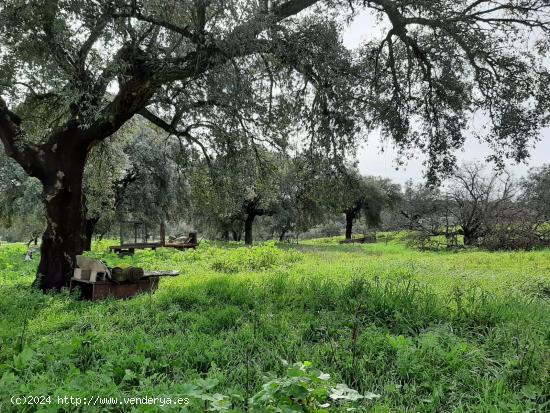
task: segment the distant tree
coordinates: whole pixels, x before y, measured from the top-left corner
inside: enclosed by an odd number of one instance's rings
[[[503,219],[516,211],[514,201],[518,191],[517,183],[509,173],[497,171],[487,172],[487,167],[480,163],[475,162],[462,164],[450,179],[447,190],[448,207],[452,216],[456,219],[456,223],[461,227],[464,237],[464,244],[468,246],[476,244],[483,237],[488,235]]]
[[[185,173],[187,167],[186,163],[195,157],[190,147],[181,147],[177,140],[172,139],[143,123],[130,140],[123,148],[123,154],[126,158],[127,165],[122,176],[113,181],[112,188],[114,194],[115,216],[118,221],[132,221],[143,222],[147,228],[158,234],[161,224],[171,220],[178,221],[185,217],[185,211],[188,206],[188,180]],[[180,161],[183,156],[184,162]]]
[[[256,218],[262,216],[270,216],[274,214],[279,186],[279,170],[278,155],[259,148],[251,149],[245,146],[239,150],[213,159],[209,164],[205,162],[190,175],[192,213],[195,220],[209,224],[219,230],[226,238],[230,230],[235,234],[234,239],[240,239],[240,233],[244,231],[244,240],[246,245],[251,245],[253,241],[253,225]]]
[[[451,194],[450,210],[458,217],[458,222],[464,231],[464,241],[466,245],[476,244],[483,248],[494,250],[525,250],[550,246],[550,229],[548,225],[550,214],[549,204],[550,198],[550,169],[546,166],[532,169],[527,176],[518,183],[507,174],[495,172],[487,173],[483,165],[475,164],[467,167],[461,174],[462,178],[458,184],[462,187],[460,194],[455,191]],[[461,203],[456,202],[460,197]]]
[[[398,219],[402,227],[412,230],[421,230],[429,232],[435,235],[439,235],[441,224],[440,219],[443,214],[444,209],[443,202],[443,197],[438,187],[431,187],[421,183],[415,185],[412,180],[406,182],[398,209],[398,215],[401,217],[393,217]]]
[[[528,176],[519,183],[507,172],[491,170],[484,164],[476,162],[462,164],[453,175],[445,182],[442,189],[419,184],[407,183],[400,206],[400,213],[405,219],[399,223],[401,228],[406,228],[414,231],[410,238],[416,243],[426,244],[435,236],[447,236],[447,246],[457,245],[457,234],[463,234],[465,246],[476,245],[490,250],[507,249],[529,249],[550,244],[549,232],[546,223],[550,217],[547,202],[550,198],[548,192],[549,175],[547,166],[531,170]]]
[[[177,141],[169,137],[142,121],[137,121],[121,136],[114,137],[117,141],[99,145],[90,152],[91,159],[86,168],[84,178],[84,193],[86,197],[86,204],[85,250],[90,248],[92,236],[97,226],[112,233],[114,225],[123,221],[139,221],[158,230],[162,222],[181,214],[177,207],[185,205],[187,200],[185,192],[186,188],[186,181],[180,174],[181,167],[177,159],[180,155],[187,156],[188,147],[181,148]]]
[[[98,225],[110,229],[114,223],[116,210],[122,195],[122,190],[124,186],[119,183],[131,177],[133,172],[128,170],[131,166],[128,158],[124,152],[124,147],[128,145],[132,140],[129,126],[92,149],[89,154],[89,160],[85,168],[83,180],[83,206],[85,210],[85,217],[83,249],[87,251],[91,250],[92,238],[96,231]]]
[[[392,214],[389,219],[393,219],[393,228],[405,229],[412,230],[408,237],[411,243],[418,246],[422,249],[433,246],[439,248],[441,243],[438,241],[431,242],[433,237],[446,236],[446,247],[454,247],[458,246],[458,239],[459,231],[457,227],[457,220],[451,210],[450,196],[441,190],[441,188],[423,183],[414,184],[412,181],[408,181],[405,185],[401,200],[397,209],[400,212]]]
[[[546,223],[550,222],[550,165],[547,164],[541,167],[531,169],[526,178],[523,179],[521,183],[522,189],[522,201],[525,202],[533,221],[540,223]]]
[[[322,221],[325,213],[320,196],[321,173],[315,163],[307,157],[302,155],[298,155],[294,157],[284,157],[279,164],[279,174],[277,194],[274,207],[274,213],[271,219],[273,231],[277,234],[279,241],[283,241],[288,232],[304,232]]]
[[[41,193],[40,188],[40,182],[33,178],[29,177],[19,165],[2,153],[0,153],[0,228],[4,228],[7,231],[1,231],[8,233],[7,229],[11,229],[9,238],[13,241],[19,241],[32,239],[36,239],[44,230],[46,223],[43,206],[40,200]]]
[[[37,274],[40,286],[46,290],[67,285],[77,255],[83,250],[85,215],[82,193],[84,170],[91,149],[114,134],[137,113],[206,153],[222,134],[213,134],[212,130],[238,131],[252,141],[259,135],[275,144],[289,136],[302,136],[314,150],[346,151],[364,131],[377,127],[391,137],[404,155],[417,146],[427,154],[428,175],[435,181],[438,172],[452,170],[455,150],[463,145],[469,116],[478,110],[488,115],[486,140],[494,146],[496,162],[509,155],[518,161],[527,157],[528,140],[538,136],[539,127],[547,121],[549,75],[541,60],[548,45],[543,41],[550,27],[547,1],[439,0],[430,1],[386,0],[335,2],[326,0],[220,1],[131,1],[47,0],[38,2],[4,1],[0,4],[0,138],[7,154],[41,182],[47,222]],[[341,32],[342,20],[354,16],[358,9],[370,11],[389,21],[387,34],[381,39],[370,39],[354,52],[343,47]],[[273,122],[284,123],[294,134],[269,134]],[[529,47],[533,30],[542,34],[538,47]]]
[[[530,249],[550,246],[550,165],[546,165],[531,169],[526,177],[521,180],[517,198],[514,203],[514,209],[509,211],[508,216],[502,217],[498,220],[498,224],[492,232],[491,236],[484,239],[483,246],[490,249],[522,249],[526,250]]]
[[[377,226],[381,221],[381,214],[384,209],[392,207],[396,205],[400,195],[400,190],[399,186],[386,179],[369,176],[363,176],[354,168],[340,168],[333,174],[328,176],[323,183],[323,189],[325,202],[334,213],[344,213],[346,222],[345,239],[352,239],[353,225],[356,220],[363,217],[367,226]]]

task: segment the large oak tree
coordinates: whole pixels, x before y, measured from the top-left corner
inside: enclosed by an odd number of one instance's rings
[[[418,147],[427,153],[430,178],[450,169],[454,161],[453,151],[464,144],[470,114],[482,111],[489,127],[481,137],[492,145],[496,162],[508,156],[520,161],[528,155],[528,143],[546,120],[547,71],[540,63],[549,22],[548,6],[544,0],[375,0],[369,1],[339,0],[164,0],[43,0],[37,1],[5,0],[0,3],[0,138],[8,155],[42,183],[48,226],[44,233],[38,275],[42,289],[59,288],[67,284],[76,255],[82,251],[85,216],[82,194],[82,176],[89,151],[139,113],[164,130],[201,149],[206,156],[219,137],[243,136],[279,141],[269,128],[276,120],[314,149],[343,150],[364,132],[378,126],[406,153],[408,148]],[[371,39],[354,51],[346,50],[341,43],[342,20],[361,9],[370,9],[385,19],[389,31],[380,39]],[[540,41],[535,45],[528,43],[527,36],[535,30]]]

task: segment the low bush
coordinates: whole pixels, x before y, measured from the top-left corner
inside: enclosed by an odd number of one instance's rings
[[[211,268],[215,271],[226,273],[235,273],[241,271],[262,271],[286,264],[297,262],[302,258],[300,253],[295,251],[285,251],[276,247],[274,243],[266,243],[262,245],[250,247],[242,247],[231,249],[226,249],[218,252],[212,261]]]

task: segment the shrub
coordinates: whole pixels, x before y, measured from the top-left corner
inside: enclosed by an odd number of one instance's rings
[[[267,243],[260,246],[248,247],[242,247],[218,251],[210,267],[215,271],[227,273],[234,273],[242,271],[260,271],[270,269],[281,265],[298,261],[302,258],[302,254],[296,251],[287,251],[277,248],[274,243]]]

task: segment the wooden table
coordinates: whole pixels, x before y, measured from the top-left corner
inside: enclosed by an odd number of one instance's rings
[[[122,257],[128,255],[133,255],[136,249],[147,249],[156,250],[156,248],[161,247],[160,243],[134,243],[130,244],[124,244],[117,246],[110,246],[109,249],[111,252],[118,253]]]
[[[120,257],[122,257],[130,255],[134,255],[135,251],[141,249],[147,249],[156,250],[156,248],[164,247],[165,248],[172,248],[180,250],[191,249],[191,248],[195,249],[198,245],[198,243],[194,243],[188,242],[180,243],[174,242],[172,243],[167,243],[163,244],[157,243],[144,243],[124,244],[116,246],[110,246],[109,248],[110,252],[118,253]]]

